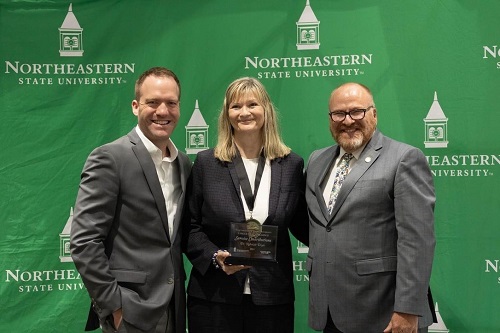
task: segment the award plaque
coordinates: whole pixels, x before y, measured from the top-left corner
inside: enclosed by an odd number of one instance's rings
[[[278,231],[278,226],[262,225],[255,219],[250,219],[243,223],[231,223],[231,228],[228,251],[232,254],[225,259],[225,264],[255,266],[276,264],[276,251]]]

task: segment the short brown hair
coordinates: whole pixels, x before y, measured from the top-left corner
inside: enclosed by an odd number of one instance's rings
[[[138,100],[140,99],[140,89],[145,79],[150,76],[163,77],[170,77],[174,79],[178,86],[179,90],[179,99],[180,101],[181,93],[181,89],[180,82],[178,78],[174,72],[164,67],[152,67],[141,74],[137,80],[135,84],[135,99]]]

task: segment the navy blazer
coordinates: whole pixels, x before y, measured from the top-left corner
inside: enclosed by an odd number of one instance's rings
[[[219,249],[227,249],[230,236],[230,223],[235,222],[245,223],[244,209],[240,194],[240,186],[234,164],[220,161],[214,157],[214,150],[210,149],[199,153],[194,163],[191,176],[188,181],[188,201],[191,224],[186,253],[193,265],[188,288],[188,295],[210,301],[232,304],[238,304],[242,301],[243,291],[246,275],[250,274],[250,285],[253,302],[258,305],[286,304],[294,301],[292,255],[289,231],[302,242],[308,243],[308,222],[304,191],[303,159],[295,153],[271,161],[271,181],[268,217],[263,224],[278,226],[277,255],[277,265],[262,267],[255,266],[247,270],[243,270],[229,276],[220,269],[216,269],[212,263],[212,256]]]

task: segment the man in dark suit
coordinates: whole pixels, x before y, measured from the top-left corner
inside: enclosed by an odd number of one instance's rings
[[[432,175],[425,157],[419,149],[390,139],[376,129],[377,111],[370,90],[365,86],[355,83],[345,83],[333,91],[329,101],[330,129],[337,144],[314,152],[310,156],[306,172],[306,197],[310,218],[310,248],[306,263],[310,276],[309,324],[312,328],[326,332],[362,333],[375,332],[426,332],[433,319],[431,306],[428,301],[428,293],[435,243],[433,226],[435,197]]]
[[[185,185],[190,172],[191,163],[186,155],[177,150],[170,137],[177,124],[180,114],[180,84],[176,75],[164,67],[154,67],[143,73],[135,84],[135,98],[132,102],[133,113],[138,117],[138,126],[124,136],[115,141],[97,148],[89,156],[84,167],[75,207],[71,235],[71,251],[72,257],[92,300],[92,304],[86,330],[93,330],[101,326],[104,332],[185,332],[185,276],[181,247],[181,224],[185,193]]]

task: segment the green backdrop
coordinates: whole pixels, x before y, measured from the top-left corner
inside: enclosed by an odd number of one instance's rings
[[[214,145],[216,137],[216,120],[226,86],[239,76],[254,76],[262,80],[279,110],[283,135],[287,144],[306,160],[313,150],[333,143],[328,128],[328,97],[333,88],[343,82],[358,81],[372,88],[377,106],[380,128],[384,134],[421,148],[429,159],[435,178],[437,196],[436,225],[437,245],[431,283],[441,322],[431,328],[431,332],[500,332],[499,216],[500,212],[500,140],[497,127],[500,122],[500,1],[482,0],[362,1],[335,0],[277,0],[143,1],[136,0],[14,1],[0,0],[0,131],[3,145],[0,163],[0,332],[82,332],[89,305],[88,296],[69,256],[67,243],[71,216],[83,164],[91,149],[127,133],[137,122],[131,111],[134,80],[147,68],[159,65],[171,68],[179,75],[182,85],[181,119],[172,140],[194,159],[196,152]],[[293,242],[296,291],[296,332],[311,332],[307,327],[308,282],[304,264],[307,248]]]

